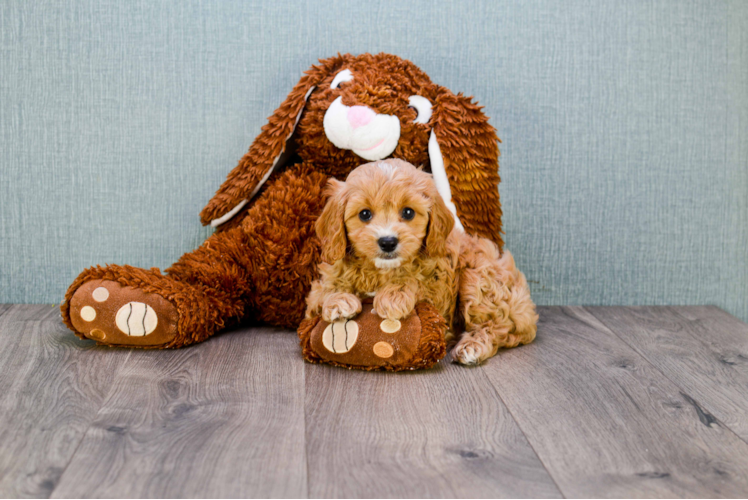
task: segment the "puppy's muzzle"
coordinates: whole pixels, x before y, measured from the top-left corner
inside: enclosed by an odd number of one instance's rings
[[[384,252],[388,253],[392,252],[397,248],[399,241],[397,237],[391,236],[383,237],[378,239],[378,244],[380,249]]]

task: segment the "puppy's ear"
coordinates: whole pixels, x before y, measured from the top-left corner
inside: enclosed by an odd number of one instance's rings
[[[431,137],[429,143],[429,153],[431,168],[437,188],[449,207],[456,213],[459,222],[469,234],[478,235],[493,240],[501,249],[504,245],[501,236],[501,208],[498,189],[500,179],[498,171],[499,141],[495,130],[482,110],[472,99],[461,94],[456,95],[444,87],[438,87],[433,108]]]
[[[454,216],[438,193],[436,191],[431,195],[434,202],[430,210],[428,227],[426,239],[426,251],[429,256],[435,258],[443,258],[446,254],[446,241],[455,224]]]
[[[234,225],[230,224],[223,225],[237,214],[259,190],[275,168],[281,163],[281,156],[285,151],[287,141],[291,138],[311,92],[329,75],[338,71],[352,58],[347,54],[321,60],[320,65],[311,67],[291,91],[286,99],[269,119],[244,156],[229,174],[227,179],[200,214],[202,223],[226,229]]]
[[[345,255],[348,243],[346,235],[344,215],[346,202],[343,195],[345,184],[333,178],[330,178],[325,193],[329,197],[321,215],[316,222],[315,229],[321,245],[321,255],[322,261],[331,264],[338,260],[342,259]]]

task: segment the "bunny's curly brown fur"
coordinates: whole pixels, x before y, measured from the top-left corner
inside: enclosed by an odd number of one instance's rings
[[[429,145],[432,134],[438,143],[456,212],[468,233],[491,239],[501,249],[501,212],[498,193],[498,138],[481,109],[471,99],[434,84],[424,72],[410,62],[389,54],[338,55],[324,60],[307,71],[266,124],[249,149],[201,213],[202,222],[218,228],[198,249],[186,254],[164,274],[123,266],[96,267],[85,271],[70,285],[61,309],[64,322],[79,335],[112,345],[129,345],[128,337],[112,325],[104,337],[92,335],[81,318],[71,309],[70,302],[83,284],[95,278],[117,282],[122,295],[109,298],[105,304],[113,313],[123,304],[148,301],[149,294],[157,294],[173,304],[180,318],[173,339],[150,347],[178,347],[203,340],[227,325],[249,317],[280,326],[296,327],[304,316],[304,299],[313,281],[320,258],[320,244],[313,227],[327,200],[324,191],[328,177],[343,178],[364,160],[349,149],[338,148],[327,138],[323,124],[326,111],[334,100],[341,98],[343,106],[364,106],[376,113],[395,116],[399,120],[400,134],[396,147],[388,157],[400,158],[430,171]],[[428,123],[414,123],[418,112],[409,106],[410,96],[424,96],[432,105],[433,115]],[[337,74],[347,68],[354,78],[333,89],[330,85]],[[77,296],[78,304],[88,304],[101,316],[103,306],[91,297]]]

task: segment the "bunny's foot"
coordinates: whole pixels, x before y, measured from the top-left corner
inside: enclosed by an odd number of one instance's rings
[[[70,319],[75,330],[90,339],[110,345],[152,347],[165,346],[176,338],[179,315],[176,307],[157,293],[148,293],[136,287],[122,285],[116,281],[96,279],[85,283],[75,291],[70,302]]]
[[[103,267],[97,266],[86,270],[71,284],[61,307],[62,318],[66,325],[80,337],[94,340],[104,345],[151,348],[167,348],[180,347],[205,340],[219,330],[236,320],[244,309],[242,301],[205,286],[177,279],[169,275],[162,275],[158,269],[147,270],[129,266],[110,265]]]

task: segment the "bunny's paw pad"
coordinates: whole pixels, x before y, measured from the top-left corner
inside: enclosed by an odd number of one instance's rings
[[[172,303],[155,293],[149,293],[135,287],[124,286],[114,281],[97,279],[84,283],[74,294],[70,303],[70,315],[73,326],[86,337],[103,344],[123,346],[162,346],[173,340],[177,333],[178,313],[176,308]]]
[[[414,312],[401,320],[381,319],[370,302],[365,302],[361,312],[353,318],[327,322],[317,318],[306,319],[299,328],[299,336],[302,342],[302,351],[307,361],[325,363],[354,369],[396,371],[429,368],[442,359],[446,352],[445,333],[447,329],[445,321],[432,306],[424,303],[418,304]]]

